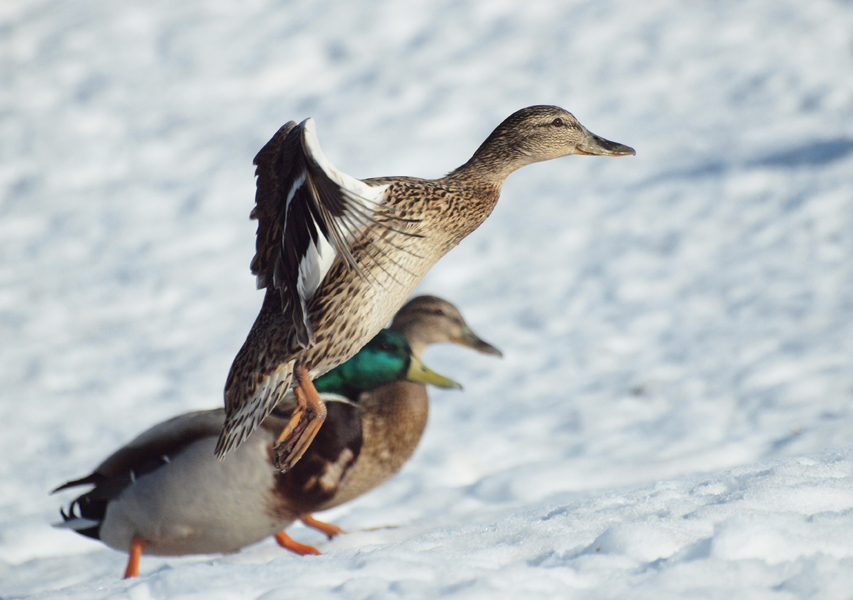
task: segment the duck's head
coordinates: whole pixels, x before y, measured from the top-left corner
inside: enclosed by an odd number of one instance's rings
[[[404,380],[446,388],[461,389],[461,385],[432,371],[413,355],[406,339],[400,332],[384,329],[361,349],[354,357],[315,380],[314,385],[319,392],[340,394],[354,401],[362,393],[392,382]]]
[[[557,106],[538,105],[522,109],[512,114],[499,125],[479,148],[468,164],[475,163],[477,169],[484,173],[490,170],[504,178],[511,172],[525,165],[574,154],[618,157],[636,154],[635,150],[628,146],[607,140],[590,132],[569,112]]]
[[[420,357],[426,346],[435,343],[451,342],[466,346],[485,354],[502,356],[501,351],[483,340],[470,329],[457,307],[445,300],[434,296],[426,295],[413,298],[402,307],[395,316],[390,329],[402,333],[409,342],[414,355]]]

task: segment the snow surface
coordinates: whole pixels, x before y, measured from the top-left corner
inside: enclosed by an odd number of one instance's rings
[[[0,5],[0,414],[0,598],[264,598],[849,598],[853,596],[853,8],[850,0],[782,0],[390,1],[6,0]],[[596,134],[637,148],[636,158],[571,157],[525,168],[510,177],[494,215],[429,273],[419,290],[456,302],[475,330],[506,353],[502,362],[455,347],[433,347],[425,357],[432,367],[466,384],[465,393],[433,391],[433,415],[421,448],[396,480],[322,517],[355,532],[331,541],[298,525],[290,533],[326,554],[297,558],[268,541],[228,557],[142,558],[142,578],[123,582],[124,555],[51,525],[73,493],[46,495],[55,486],[83,474],[147,426],[184,411],[219,406],[226,372],[262,302],[248,268],[254,246],[252,157],[284,121],[314,116],[324,151],[339,169],[358,177],[393,175],[439,176],[464,162],[495,125],[517,108],[542,102],[565,106]]]

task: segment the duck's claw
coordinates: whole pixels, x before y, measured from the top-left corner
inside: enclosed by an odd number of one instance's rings
[[[289,470],[296,464],[306,451],[317,434],[326,416],[326,408],[315,388],[306,368],[302,366],[296,366],[295,373],[298,383],[294,389],[297,401],[297,405],[293,412],[290,420],[281,433],[273,449],[275,453],[275,466],[283,473]]]

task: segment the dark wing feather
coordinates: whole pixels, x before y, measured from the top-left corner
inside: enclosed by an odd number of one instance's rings
[[[272,282],[274,277],[274,270],[284,226],[284,203],[279,202],[281,195],[280,186],[285,186],[292,169],[294,152],[300,145],[296,136],[287,136],[296,126],[296,122],[290,121],[281,127],[265,146],[260,150],[254,159],[256,167],[256,204],[249,217],[258,221],[256,252],[251,263],[251,271],[257,278],[257,289],[267,288]]]
[[[272,287],[280,292],[282,310],[290,313],[297,341],[301,347],[308,347],[314,344],[314,332],[308,316],[308,304],[334,261],[340,259],[362,276],[367,275],[351,254],[352,241],[365,232],[376,233],[376,229],[391,230],[405,234],[405,224],[412,220],[399,218],[396,210],[383,204],[383,198],[387,185],[372,186],[335,170],[321,154],[310,119],[296,125],[293,121],[284,125],[262,149],[255,158],[257,180],[256,205],[250,216],[259,221],[255,256],[250,264],[259,288]],[[374,245],[367,254],[374,258],[385,251]],[[369,235],[367,239],[376,239],[379,235]]]

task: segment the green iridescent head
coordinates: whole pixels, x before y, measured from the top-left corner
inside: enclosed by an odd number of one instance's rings
[[[405,380],[445,388],[461,389],[459,384],[432,371],[411,354],[411,350],[404,336],[400,333],[384,328],[352,358],[317,379],[313,382],[318,392],[340,394],[356,402],[361,393],[395,381]]]

